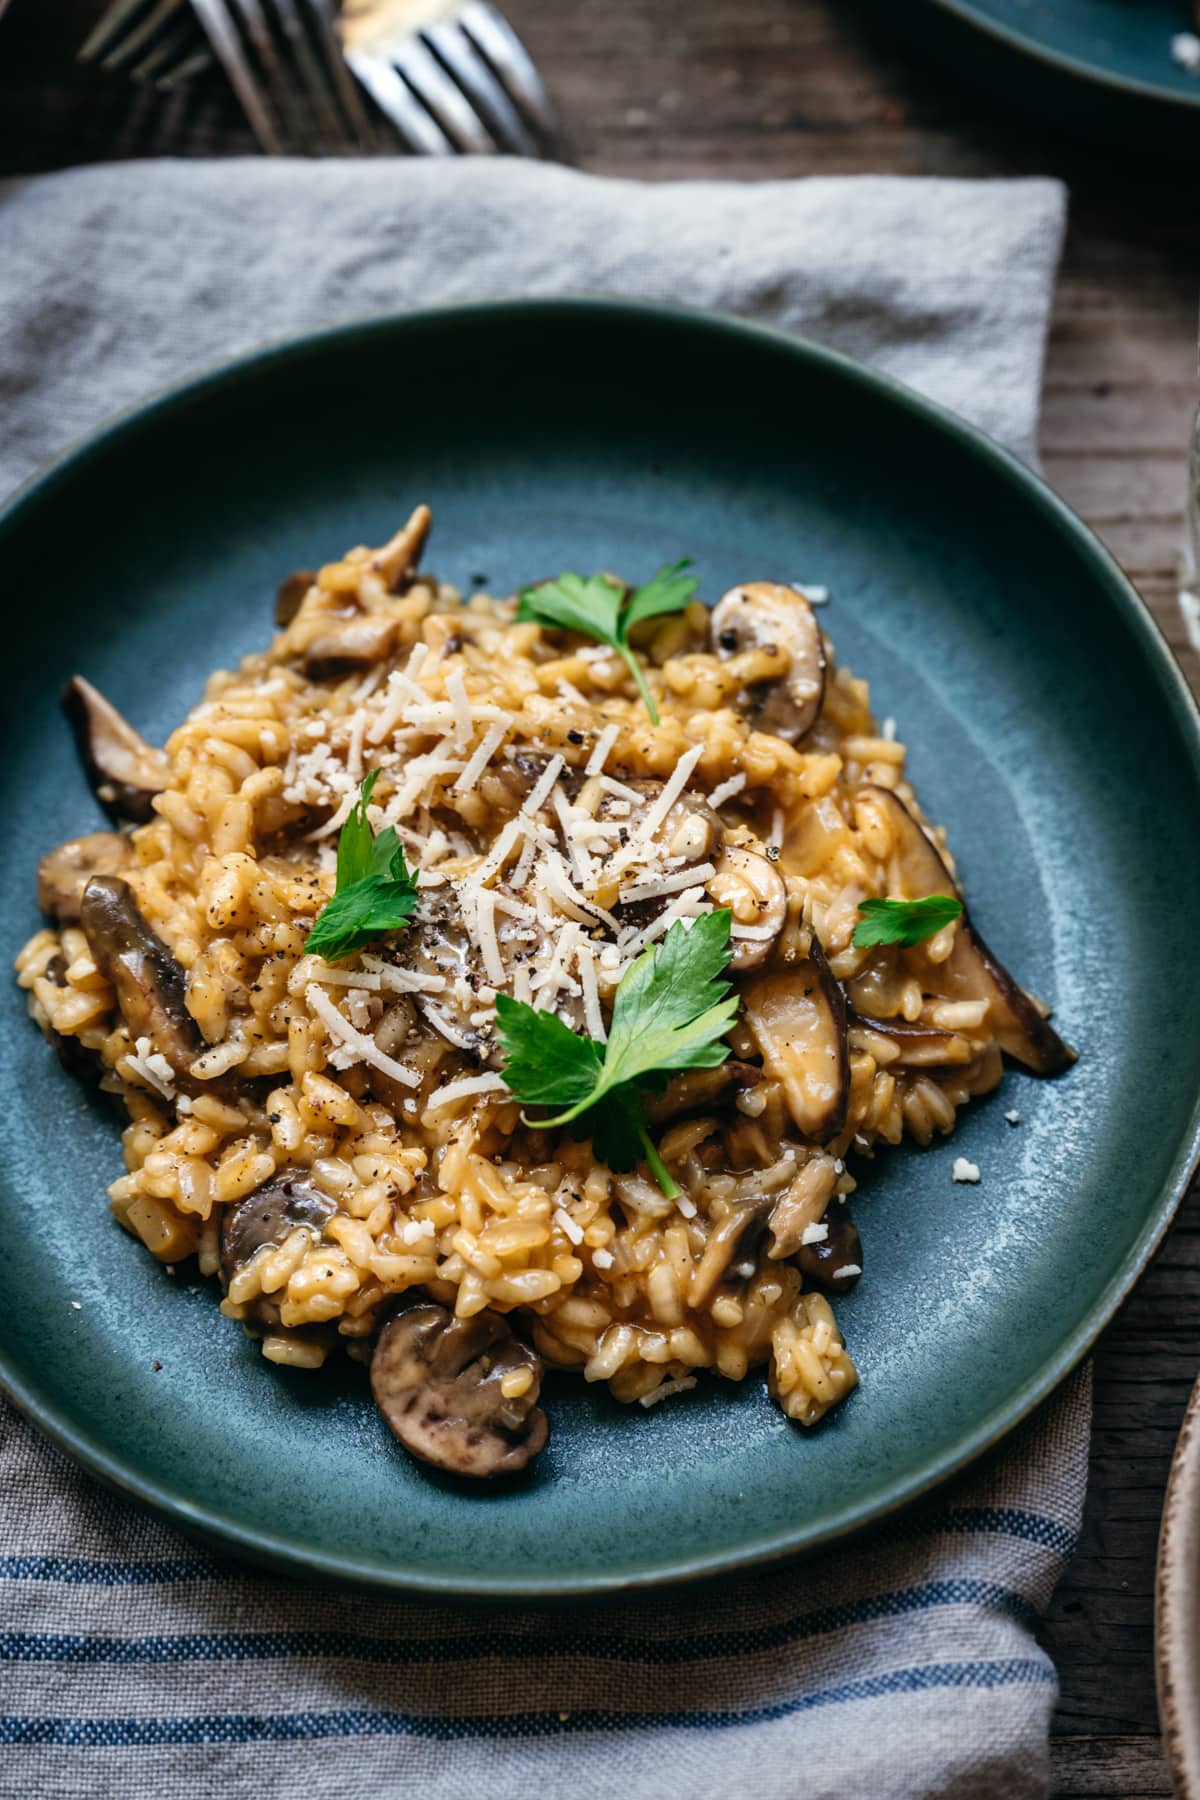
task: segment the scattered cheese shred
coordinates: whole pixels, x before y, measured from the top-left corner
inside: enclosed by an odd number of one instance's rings
[[[430,1095],[427,1106],[430,1111],[454,1104],[461,1099],[494,1092],[507,1092],[506,1085],[499,1075],[491,1072],[455,1080],[446,1084]]]
[[[620,734],[619,724],[611,723],[603,728],[599,734],[592,752],[585,766],[585,775],[591,777],[600,774],[604,767],[608,757]]]
[[[317,982],[311,982],[305,991],[305,1001],[310,1010],[324,1025],[335,1042],[353,1054],[353,1059],[368,1064],[405,1086],[417,1087],[421,1078],[381,1050],[372,1037],[356,1029],[339,1010]]]

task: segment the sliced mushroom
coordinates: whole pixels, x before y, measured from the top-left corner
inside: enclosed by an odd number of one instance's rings
[[[845,1001],[814,932],[807,959],[786,968],[759,973],[746,984],[742,992],[744,1019],[762,1056],[765,1072],[780,1083],[792,1118],[805,1138],[820,1145],[836,1137],[844,1125],[849,1096],[849,1066]]]
[[[127,836],[103,830],[68,841],[45,854],[38,864],[37,881],[38,906],[61,925],[79,922],[83,890],[95,875],[117,875],[130,866],[134,856]]]
[[[444,1305],[421,1303],[395,1316],[381,1331],[371,1363],[371,1391],[388,1426],[410,1454],[445,1471],[474,1478],[490,1478],[519,1472],[545,1447],[550,1427],[538,1402],[543,1369],[537,1353],[514,1337],[505,1319],[491,1309],[458,1319]],[[522,1393],[505,1395],[504,1388],[527,1374],[530,1378]]]
[[[743,973],[760,968],[768,961],[787,920],[788,905],[787,888],[779,869],[762,854],[739,846],[726,847],[706,888],[716,907],[727,907],[731,914],[732,972]]]
[[[406,523],[373,558],[373,567],[382,577],[391,593],[400,592],[416,573],[422,553],[432,525],[432,514],[428,505],[422,504],[416,507]]]
[[[386,659],[393,647],[397,630],[397,621],[383,614],[367,614],[333,621],[307,646],[302,659],[302,671],[309,680],[319,681],[338,679],[372,667]]]
[[[657,1125],[698,1112],[706,1112],[731,1102],[737,1094],[747,1091],[763,1080],[763,1071],[756,1065],[731,1058],[716,1068],[689,1070],[673,1076],[661,1094],[644,1093],[643,1106],[648,1122]]]
[[[756,649],[779,657],[779,676],[756,682],[747,689],[742,709],[758,728],[794,743],[810,730],[820,713],[824,692],[826,665],[820,630],[811,607],[801,592],[784,584],[752,581],[730,589],[713,610],[710,629],[713,652],[723,660]]]
[[[108,815],[116,822],[143,823],[153,817],[152,800],[165,786],[169,774],[166,753],[149,745],[88,680],[75,674],[62,692],[62,704],[92,790]]]
[[[214,1091],[214,1084],[193,1083],[187,1075],[188,1066],[205,1048],[201,1035],[185,1004],[186,977],[182,968],[142,915],[129,884],[117,876],[97,876],[88,882],[81,901],[80,921],[96,966],[114,988],[120,1012],[132,1038],[147,1036],[174,1067],[176,1084],[186,1092]]]
[[[274,607],[274,624],[282,630],[290,625],[297,615],[308,591],[316,579],[316,571],[303,569],[296,571],[284,578],[277,588]]]
[[[222,1225],[220,1263],[222,1284],[226,1291],[234,1274],[247,1264],[264,1245],[281,1246],[296,1228],[307,1227],[319,1239],[326,1223],[337,1211],[336,1203],[313,1184],[307,1170],[286,1168],[277,1172],[269,1181],[229,1209]],[[280,1304],[273,1295],[261,1294],[247,1304],[246,1319],[270,1331],[281,1326]]]
[[[801,1249],[805,1231],[822,1219],[832,1197],[837,1178],[835,1163],[831,1156],[816,1153],[804,1163],[782,1194],[777,1197],[769,1219],[771,1238],[768,1254],[773,1261],[794,1257]]]
[[[860,1234],[844,1207],[836,1204],[831,1206],[825,1216],[826,1236],[819,1241],[801,1245],[793,1259],[809,1280],[835,1293],[846,1293],[857,1283],[862,1271],[862,1248]]]
[[[700,1263],[694,1267],[688,1289],[688,1306],[694,1309],[706,1306],[717,1286],[732,1265],[756,1253],[758,1240],[766,1224],[766,1219],[777,1199],[777,1195],[760,1193],[730,1202],[712,1225]]]
[[[953,950],[946,961],[936,966],[938,985],[950,1000],[989,1000],[989,1021],[996,1041],[1002,1050],[1037,1074],[1047,1076],[1062,1073],[1077,1057],[1044,1017],[1035,1001],[1019,986],[989,950],[964,911],[959,920]],[[936,847],[901,800],[888,789],[870,785],[861,790],[884,815],[893,832],[894,846],[888,873],[889,894],[914,900],[938,893],[960,893]]]
[[[902,1019],[882,1019],[859,1013],[852,1006],[848,1013],[850,1027],[883,1037],[893,1048],[895,1055],[887,1067],[947,1067],[962,1066],[974,1060],[979,1052],[969,1039],[957,1033],[907,1023]],[[870,1049],[869,1041],[864,1047]]]

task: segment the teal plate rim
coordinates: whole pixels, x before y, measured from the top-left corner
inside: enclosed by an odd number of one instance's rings
[[[818,1518],[711,1555],[665,1557],[656,1568],[555,1580],[431,1574],[313,1548],[279,1528],[268,1534],[247,1527],[227,1511],[204,1505],[168,1485],[131,1474],[122,1459],[109,1453],[101,1439],[75,1427],[15,1360],[0,1349],[0,1388],[46,1437],[104,1483],[163,1514],[193,1536],[276,1570],[381,1591],[451,1599],[554,1599],[618,1594],[737,1572],[810,1551],[868,1527],[927,1494],[1000,1443],[1049,1396],[1085,1356],[1150,1262],[1200,1164],[1200,1100],[1197,1096],[1159,1197],[1117,1269],[1078,1324],[1039,1369],[949,1447],[861,1502],[831,1505]],[[675,322],[746,343],[761,342],[861,388],[937,432],[1020,497],[1074,547],[1134,638],[1187,752],[1191,775],[1200,788],[1200,709],[1152,616],[1111,555],[1082,521],[1030,468],[963,418],[889,377],[837,352],[772,327],[688,306],[577,294],[550,298],[493,300],[368,315],[242,350],[118,413],[31,477],[0,506],[1,534],[36,495],[40,501],[66,475],[100,454],[130,427],[187,402],[261,364],[276,364],[352,337],[427,329],[449,321],[484,323],[499,331],[508,317],[565,315],[582,325],[596,314],[668,326]]]
[[[1002,45],[1074,80],[1153,102],[1157,106],[1175,108],[1182,119],[1193,113],[1200,114],[1200,81],[1194,95],[1108,69],[1097,63],[1038,42],[1026,33],[983,15],[973,0],[925,0],[925,4]]]

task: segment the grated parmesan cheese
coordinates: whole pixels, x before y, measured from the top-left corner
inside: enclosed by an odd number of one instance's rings
[[[503,720],[491,725],[453,785],[453,792],[465,793],[473,790],[496,752],[504,741],[512,720]]]
[[[809,1224],[802,1233],[801,1244],[806,1245],[822,1242],[828,1237],[829,1228],[827,1222]]]
[[[446,1084],[431,1094],[427,1103],[427,1110],[431,1111],[453,1104],[462,1099],[493,1092],[507,1092],[506,1084],[498,1074],[486,1072],[481,1075],[457,1079]]]
[[[558,1207],[553,1214],[553,1220],[563,1231],[572,1244],[577,1245],[583,1242],[584,1234],[583,1230],[563,1207]]]
[[[981,1178],[980,1167],[961,1155],[954,1160],[951,1173],[953,1181],[957,1183],[978,1183]]]
[[[740,793],[745,787],[747,778],[743,772],[731,777],[712,791],[708,797],[709,803],[716,810]]]
[[[358,1030],[350,1023],[318,984],[314,981],[305,989],[305,1002],[309,1009],[326,1027],[330,1035],[343,1052],[349,1053],[350,1061],[366,1063],[405,1086],[417,1087],[421,1078],[381,1050],[372,1037]],[[335,1066],[347,1066],[343,1060]]]
[[[612,723],[605,726],[599,734],[592,752],[585,766],[585,775],[591,777],[600,774],[610,753],[620,734],[619,724]]]

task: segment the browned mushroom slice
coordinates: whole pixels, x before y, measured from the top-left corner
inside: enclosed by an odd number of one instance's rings
[[[304,569],[296,571],[284,578],[277,588],[274,607],[274,624],[282,630],[290,625],[297,615],[308,591],[316,579],[316,571]]]
[[[316,1240],[337,1209],[335,1202],[313,1184],[307,1170],[287,1168],[278,1171],[269,1181],[229,1209],[224,1220],[221,1237],[220,1270],[223,1287],[227,1290],[231,1279],[265,1245],[281,1246],[297,1227],[310,1228]],[[281,1322],[279,1303],[273,1295],[262,1293],[247,1305],[246,1320],[269,1330],[279,1329]]]
[[[302,668],[306,677],[315,681],[339,679],[372,667],[387,658],[393,646],[397,629],[396,621],[382,614],[369,614],[348,619],[334,620],[308,646],[303,655]]]
[[[1065,1071],[1077,1057],[1044,1017],[1034,1000],[1019,986],[989,950],[964,911],[958,923],[954,947],[948,960],[937,966],[939,986],[950,1000],[989,1000],[991,1031],[1002,1050],[1037,1074],[1049,1076]],[[889,894],[916,900],[937,893],[958,894],[958,889],[936,847],[901,800],[888,789],[870,785],[861,790],[883,814],[893,832],[894,847],[889,866]]]
[[[78,923],[84,889],[94,876],[119,874],[131,865],[132,853],[128,838],[121,834],[103,831],[69,840],[50,851],[40,860],[37,873],[37,896],[39,907],[61,924]]]
[[[167,784],[168,764],[165,752],[148,745],[97,689],[84,678],[76,674],[63,690],[62,703],[90,784],[103,808],[115,822],[144,823],[153,816],[152,800]]]
[[[542,1377],[542,1362],[533,1350],[515,1338],[502,1316],[488,1309],[467,1318],[457,1318],[446,1307],[430,1302],[416,1305],[393,1318],[381,1331],[370,1367],[373,1396],[390,1429],[409,1453],[443,1470],[478,1479],[512,1474],[524,1468],[546,1445],[549,1427],[545,1412],[537,1405]],[[519,1386],[529,1376],[519,1393],[505,1393],[505,1387]]]
[[[755,682],[746,692],[744,711],[758,728],[794,743],[810,730],[820,713],[824,692],[826,665],[820,630],[810,604],[798,590],[775,582],[750,582],[730,589],[713,610],[710,629],[713,652],[724,660],[753,649],[768,652],[779,658],[780,670],[777,678]]]
[[[761,1053],[766,1074],[779,1082],[795,1125],[809,1142],[824,1143],[837,1136],[844,1124],[849,1095],[849,1068],[846,1009],[841,989],[829,968],[815,933],[805,961],[755,975],[742,989],[744,1019]]]
[[[648,1092],[643,1095],[643,1106],[648,1122],[657,1125],[697,1112],[703,1112],[730,1104],[738,1093],[745,1092],[762,1081],[763,1071],[756,1064],[730,1059],[716,1068],[684,1071],[672,1077],[660,1095]]]
[[[700,1262],[694,1268],[688,1288],[688,1305],[694,1309],[706,1306],[718,1284],[731,1266],[756,1254],[758,1240],[765,1226],[767,1217],[777,1199],[775,1194],[755,1194],[730,1202],[712,1224]]]
[[[373,558],[373,567],[382,577],[390,592],[399,592],[414,577],[432,525],[432,514],[428,505],[420,504],[414,510],[405,524]]]
[[[174,1067],[176,1084],[187,1092],[214,1091],[214,1084],[195,1083],[187,1075],[188,1066],[205,1048],[201,1035],[185,1004],[185,974],[178,962],[142,916],[129,884],[117,876],[98,876],[89,881],[81,898],[80,921],[96,966],[113,987],[124,1022],[134,1040],[146,1035]]]
[[[816,1154],[807,1159],[782,1194],[776,1195],[769,1219],[771,1239],[767,1255],[773,1260],[791,1259],[801,1249],[805,1232],[824,1217],[835,1187],[837,1175],[834,1159],[830,1155]]]
[[[824,1238],[801,1246],[794,1257],[796,1264],[811,1281],[835,1293],[846,1293],[857,1283],[862,1271],[862,1250],[860,1233],[843,1206],[833,1204],[825,1215],[826,1234]]]
[[[969,1039],[957,1033],[909,1024],[902,1019],[882,1019],[859,1013],[851,1007],[848,1014],[849,1025],[886,1038],[897,1054],[888,1067],[945,1067],[962,1066],[973,1061],[979,1052]]]
[[[762,854],[739,846],[726,847],[707,885],[707,891],[716,906],[729,909],[731,916],[732,971],[739,974],[760,968],[768,961],[787,920],[788,904],[787,889],[779,869]]]

